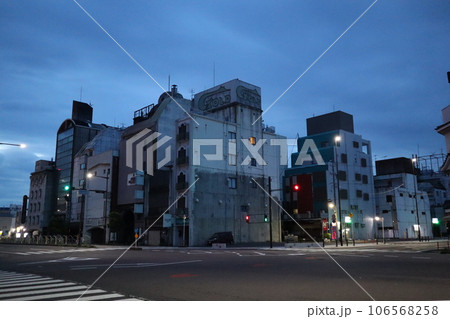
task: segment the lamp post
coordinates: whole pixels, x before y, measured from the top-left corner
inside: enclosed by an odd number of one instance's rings
[[[15,146],[22,148],[26,148],[26,144],[22,144],[8,143],[0,142],[0,145]]]
[[[383,244],[385,244],[385,239],[384,224],[384,217],[382,217],[376,216],[375,219],[376,221],[380,221],[381,219],[382,223],[382,228],[383,240]]]
[[[108,191],[108,181],[109,179],[110,171],[109,168],[106,172],[106,176],[100,176],[91,174],[93,173],[88,173],[87,176],[88,178],[92,178],[96,177],[105,179],[106,181],[104,195],[104,201],[103,216],[103,220],[105,235],[105,244],[109,243],[108,242],[107,237],[107,211]]]
[[[340,141],[341,141],[341,137],[338,135],[334,137],[334,142],[336,169],[337,188],[338,202],[338,212],[339,218],[338,216],[339,222],[339,234],[340,242],[341,246],[343,246],[342,233],[342,229],[341,210],[340,191],[339,173],[338,162],[337,146]]]
[[[418,229],[418,240],[421,241],[420,221],[419,216],[418,208],[417,195],[417,176],[415,172],[415,165],[414,165],[417,161],[417,155],[413,155],[412,162],[411,161],[412,165],[413,173],[415,175],[414,182],[414,187],[415,195],[414,193],[415,201],[416,213]]]

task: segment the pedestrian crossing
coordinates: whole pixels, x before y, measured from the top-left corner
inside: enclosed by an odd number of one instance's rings
[[[31,301],[35,300],[42,301],[60,300],[69,301],[100,301],[104,300],[115,301],[138,301],[141,299],[132,298],[116,293],[106,291],[101,289],[93,288],[86,291],[88,286],[58,279],[31,274],[25,274],[0,270],[0,300],[11,301]],[[83,293],[83,297],[79,298]]]
[[[75,252],[89,252],[98,251],[119,250],[124,250],[127,248],[119,247],[103,247],[101,248],[82,248],[60,249],[54,249],[40,250],[21,252],[13,252],[13,254],[25,256],[35,255],[54,254],[72,253]]]

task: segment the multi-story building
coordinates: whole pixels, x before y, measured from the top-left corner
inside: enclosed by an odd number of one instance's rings
[[[440,170],[448,175],[450,172],[450,104],[442,110],[442,116],[443,124],[439,125],[436,129],[437,132],[445,137],[446,147],[447,154],[446,159]],[[447,201],[444,205],[444,215],[441,222],[445,227],[445,231],[447,234],[450,233],[450,201]]]
[[[192,101],[183,98],[174,87],[160,97],[157,105],[151,105],[135,112],[135,124],[124,131],[121,149],[119,180],[119,202],[125,214],[136,214],[135,228],[142,230],[152,226],[145,241],[150,244],[159,244],[195,246],[205,245],[208,237],[217,232],[233,232],[234,242],[264,242],[270,240],[270,228],[273,241],[280,241],[280,224],[279,213],[275,204],[270,221],[268,183],[271,177],[272,196],[280,200],[279,183],[284,167],[280,155],[280,144],[287,142],[284,138],[275,134],[273,128],[263,127],[261,117],[261,88],[236,79],[196,94]],[[139,135],[146,128],[161,135],[157,145],[154,137]],[[146,170],[145,178],[138,174],[139,169]],[[138,164],[131,168],[131,162]]]
[[[12,235],[16,230],[16,214],[15,210],[11,211],[11,207],[0,207],[0,238],[3,237],[7,237],[12,236]]]
[[[90,141],[83,146],[74,157],[73,182],[73,187],[71,223],[77,224],[82,231],[83,243],[106,243],[110,242],[109,219],[110,212],[115,209],[117,197],[117,179],[119,148],[120,141],[123,130],[118,128],[108,127],[100,132]]]
[[[56,199],[56,188],[55,186],[57,173],[54,161],[40,160],[35,162],[35,171],[30,176],[30,190],[28,198],[28,211],[25,225],[30,233],[40,233],[47,234],[50,218],[55,209]]]
[[[431,224],[430,207],[427,191],[419,190],[417,182],[416,170],[412,160],[407,158],[394,158],[376,162],[376,170],[377,174],[374,178],[376,194],[377,216],[380,220],[377,224],[377,234],[379,238],[382,237],[384,231],[384,238],[390,238],[409,239],[433,237]]]
[[[288,214],[283,215],[283,233],[310,240],[310,236],[316,239],[327,237],[337,240],[342,232],[342,238],[366,239],[373,238],[373,219],[375,215],[375,204],[373,184],[373,170],[371,160],[371,143],[360,135],[354,133],[353,116],[342,111],[338,111],[307,119],[307,136],[297,139],[298,152],[291,154],[291,168],[286,170],[284,180],[284,206]],[[300,228],[299,223],[305,231]]]
[[[75,155],[81,148],[85,144],[96,136],[98,132],[104,129],[106,125],[92,123],[93,108],[88,104],[81,102],[73,101],[72,113],[72,117],[63,121],[57,132],[55,164],[59,174],[56,187],[57,198],[56,205],[56,211],[53,215],[53,225],[59,225],[54,227],[61,232],[61,228],[70,229],[69,232],[74,235],[78,233],[78,224],[70,225],[71,207],[71,201],[70,197],[72,196],[71,186],[73,183],[73,159]]]

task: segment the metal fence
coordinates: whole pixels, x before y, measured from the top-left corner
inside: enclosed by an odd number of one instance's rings
[[[77,236],[70,236],[66,235],[64,236],[60,235],[48,236],[44,236],[29,236],[22,238],[5,237],[3,238],[0,237],[0,243],[22,244],[37,245],[46,245],[67,246],[74,246],[78,245],[78,240]]]

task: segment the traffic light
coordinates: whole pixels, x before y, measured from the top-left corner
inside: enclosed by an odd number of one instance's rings
[[[268,222],[269,220],[267,215],[265,213],[264,218],[264,222]]]
[[[300,189],[300,185],[296,184],[293,185],[293,190],[295,191],[299,191]]]
[[[65,190],[63,191],[69,191],[70,190],[70,186],[69,185],[65,185],[63,189]]]
[[[66,194],[64,197],[64,199],[68,202],[70,202],[71,199],[70,194]]]
[[[249,223],[250,221],[250,216],[248,215],[246,215],[245,218],[246,223]]]

